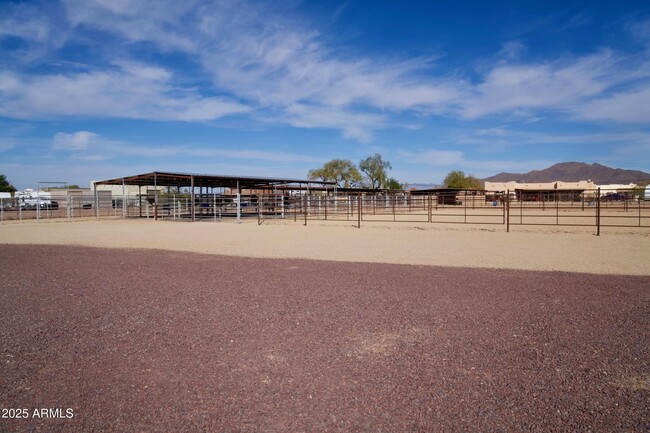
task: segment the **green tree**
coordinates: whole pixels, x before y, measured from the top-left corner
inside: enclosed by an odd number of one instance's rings
[[[14,193],[17,189],[9,182],[4,174],[0,174],[0,192],[7,192]]]
[[[326,181],[335,181],[339,187],[350,187],[358,185],[361,181],[362,177],[356,166],[350,160],[334,159],[324,164],[321,168],[310,170],[307,177],[312,180],[319,179]]]
[[[387,181],[385,187],[386,189],[403,191],[406,187],[406,184],[401,184],[397,179],[390,177]]]
[[[482,188],[481,181],[477,178],[470,174],[467,175],[462,171],[455,170],[457,171],[451,171],[445,178],[443,182],[444,185],[450,188],[457,188],[462,189],[477,190]]]
[[[388,172],[392,167],[389,161],[383,159],[382,155],[376,153],[372,156],[370,156],[365,159],[360,161],[359,168],[368,178],[370,187],[374,189],[385,188],[388,180],[387,170]]]

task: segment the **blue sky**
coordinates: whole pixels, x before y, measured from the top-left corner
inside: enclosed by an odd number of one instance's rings
[[[454,168],[485,178],[502,171],[525,172],[565,161],[596,162],[615,167],[650,171],[650,3],[643,1],[329,1],[73,0],[51,1],[5,1],[0,1],[0,169],[18,188],[33,187],[39,181],[64,181],[86,185],[91,181],[159,170],[304,178],[308,170],[336,157],[357,161],[378,151],[393,164],[392,175],[404,183],[438,183]]]

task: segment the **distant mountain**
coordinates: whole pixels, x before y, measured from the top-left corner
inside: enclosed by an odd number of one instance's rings
[[[616,168],[611,168],[597,163],[589,164],[578,162],[567,162],[556,164],[548,168],[541,170],[534,170],[524,174],[512,173],[500,173],[494,176],[483,179],[483,181],[496,182],[503,182],[516,181],[530,183],[535,183],[559,181],[572,182],[570,181],[590,180],[598,184],[609,184],[638,182],[644,180],[650,180],[650,173],[634,170],[627,170]]]
[[[408,183],[406,190],[415,189],[421,190],[419,189],[429,189],[434,188],[438,186],[437,184],[429,183]]]

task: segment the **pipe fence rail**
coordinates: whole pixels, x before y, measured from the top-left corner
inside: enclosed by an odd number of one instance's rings
[[[227,219],[255,218],[259,224],[272,219],[295,220],[307,225],[309,221],[351,221],[357,225],[388,222],[407,223],[504,225],[507,232],[513,226],[559,226],[594,227],[598,235],[602,227],[633,227],[650,228],[650,201],[641,195],[622,194],[604,190],[588,190],[580,192],[552,191],[537,192],[485,191],[462,191],[450,193],[429,192],[425,193],[339,193],[316,191],[302,191],[291,194],[273,191],[257,194],[193,194],[149,193],[134,197],[115,197],[99,194],[93,196],[68,196],[62,201],[53,201],[37,206],[29,206],[15,199],[3,199],[0,203],[0,221],[66,218],[70,221],[80,218],[104,217],[143,218],[180,221],[220,221]]]

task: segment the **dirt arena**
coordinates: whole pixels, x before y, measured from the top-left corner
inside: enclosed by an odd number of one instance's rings
[[[254,220],[248,219],[239,224],[233,220],[219,222],[205,221],[196,223],[129,219],[97,220],[93,219],[70,222],[64,220],[30,221],[16,221],[0,224],[0,244],[40,244],[119,248],[157,249],[260,258],[300,258],[324,260],[502,269],[541,270],[624,275],[650,275],[650,228],[606,228],[596,237],[594,227],[569,227],[537,226],[515,227],[507,234],[504,226],[378,222],[364,222],[360,229],[356,228],[356,221],[308,221],[308,225],[290,220],[269,220],[260,225]]]
[[[29,419],[0,419],[0,431],[141,431],[178,432],[215,431],[246,432],[354,431],[381,432],[540,431],[645,432],[650,429],[650,275],[605,275],[558,272],[287,259],[250,258],[160,250],[0,244],[0,348],[0,400],[2,408],[27,408]],[[34,418],[33,410],[60,408],[50,414],[74,414],[70,419]]]

